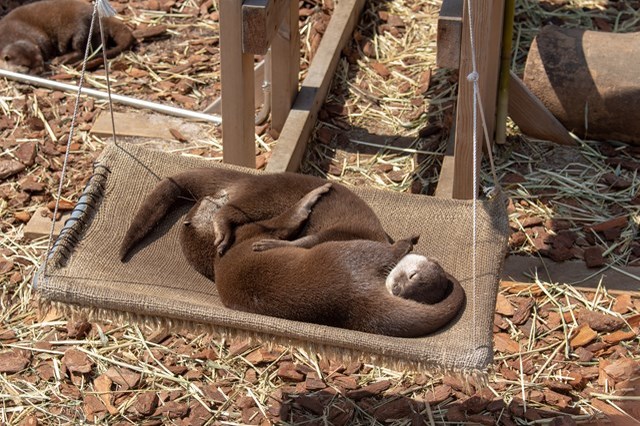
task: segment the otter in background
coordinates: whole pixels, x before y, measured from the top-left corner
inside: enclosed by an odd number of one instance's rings
[[[43,0],[21,6],[13,10],[0,20],[0,66],[11,71],[32,74],[44,73],[45,63],[55,58],[56,62],[73,64],[83,60],[87,40],[90,36],[92,47],[96,48],[101,44],[99,26],[96,19],[93,34],[89,32],[94,6],[81,0]],[[130,47],[135,41],[130,29],[115,18],[105,18],[103,24],[107,43],[111,42],[113,46],[105,49],[107,57],[112,58]],[[86,65],[87,69],[97,68],[102,62],[102,57],[89,60]]]

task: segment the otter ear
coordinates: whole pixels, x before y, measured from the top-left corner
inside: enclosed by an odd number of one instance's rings
[[[2,60],[5,62],[9,62],[11,60],[11,56],[9,54],[5,54],[2,56]]]

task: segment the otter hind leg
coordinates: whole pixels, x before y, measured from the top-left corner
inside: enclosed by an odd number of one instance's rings
[[[252,244],[253,251],[266,251],[274,248],[283,247],[289,247],[310,248],[322,242],[316,234],[299,238],[295,240],[267,239],[262,239]]]
[[[284,240],[290,238],[293,234],[297,232],[310,215],[313,207],[322,195],[329,191],[332,185],[331,183],[327,183],[310,191],[295,204],[279,215],[272,218],[261,221],[255,223],[255,225],[265,228],[266,236],[274,237],[270,240]],[[216,235],[216,240],[214,244],[217,246],[218,253],[221,257],[231,243],[232,233],[232,225],[237,222],[234,217],[238,210],[230,203],[224,206],[216,216],[213,224]],[[289,244],[278,244],[270,241],[264,243],[264,249],[260,250],[260,244],[257,245],[258,251],[262,251]]]

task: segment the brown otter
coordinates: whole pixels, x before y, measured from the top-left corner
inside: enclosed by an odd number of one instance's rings
[[[287,292],[301,280],[320,285],[308,293],[323,298],[325,283],[318,283],[323,268],[328,281],[335,283],[328,292],[328,297],[335,299],[339,293],[344,301],[365,298],[354,305],[357,312],[371,310],[370,314],[346,320],[343,313],[331,315],[344,306],[340,301],[333,307],[323,303],[306,317],[290,312],[306,310],[314,298],[299,303],[292,299],[287,317],[385,334],[405,336],[426,334],[441,327],[453,318],[464,304],[464,292],[457,282],[425,257],[412,254],[412,262],[402,261],[416,240],[404,240],[392,245],[374,212],[357,196],[341,185],[333,184],[331,191],[318,200],[319,195],[326,191],[325,179],[290,173],[256,175],[220,168],[190,170],[161,180],[147,197],[137,213],[121,245],[120,255],[123,260],[132,248],[157,225],[180,198],[198,201],[188,213],[181,230],[182,249],[190,264],[205,276],[214,279],[214,266],[232,272],[216,281],[224,303],[233,308],[261,312],[273,307],[252,308],[243,306],[233,294],[235,268],[244,276],[247,284],[263,262],[274,265],[264,271],[290,271],[289,281],[255,281],[265,298],[271,291],[274,298]],[[244,255],[259,259],[244,270]],[[442,301],[427,308],[410,298],[426,302]],[[374,300],[384,301],[385,307],[376,306]],[[377,311],[385,312],[386,318],[377,318]],[[405,313],[391,312],[389,307],[395,307]],[[290,255],[294,256],[296,266],[287,260]],[[218,250],[217,243],[225,244],[225,250]],[[374,288],[370,296],[363,290]],[[351,279],[350,267],[357,279]],[[222,255],[226,249],[234,251],[227,254]],[[332,256],[334,264],[326,264]]]
[[[81,0],[42,0],[37,2],[21,6],[13,10],[0,20],[0,65],[4,68],[22,73],[39,74],[43,72],[45,63],[57,57],[57,63],[75,63],[83,59],[92,17],[93,6]],[[131,46],[134,40],[131,30],[125,25],[114,18],[107,18],[102,20],[107,41],[113,42],[113,47],[106,49],[106,54],[110,59]],[[96,21],[91,38],[92,47],[96,48],[101,44],[98,22]],[[87,61],[86,69],[93,69],[102,64],[102,57]]]
[[[181,242],[183,251],[189,263],[198,271],[213,280],[213,259],[216,251],[223,253],[233,240],[233,229],[237,226],[270,218],[282,213],[312,190],[323,185],[327,181],[317,177],[292,173],[285,173],[254,175],[222,168],[206,168],[189,170],[161,180],[147,197],[137,212],[121,244],[120,257],[124,260],[132,248],[150,232],[181,198],[198,202],[188,214],[181,231]],[[311,245],[323,241],[361,239],[390,242],[377,216],[364,201],[340,184],[334,184],[332,191],[318,202],[305,225],[295,237],[309,236],[307,243]],[[221,214],[215,214],[221,205]]]
[[[331,183],[312,190],[293,206],[274,218],[239,226],[235,231],[235,242],[224,255],[215,254],[216,287],[224,305],[233,309],[294,320],[328,325],[371,333],[402,337],[420,337],[440,329],[455,317],[465,302],[465,292],[456,280],[448,276],[441,296],[448,290],[449,295],[437,303],[429,305],[395,295],[394,281],[404,278],[403,292],[425,298],[424,293],[430,293],[433,285],[432,275],[434,271],[429,262],[410,261],[411,267],[400,266],[417,241],[417,236],[393,243],[367,240],[327,241],[305,249],[295,244],[279,246],[269,243],[267,248],[260,246],[264,241],[291,240],[304,224],[319,198],[330,189]],[[419,283],[416,277],[427,278],[424,283]],[[223,214],[222,208],[217,214]]]

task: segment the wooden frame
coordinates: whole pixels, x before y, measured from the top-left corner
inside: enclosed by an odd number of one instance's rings
[[[255,113],[253,63],[255,54],[265,54],[271,47],[271,90],[278,95],[271,97],[272,129],[280,133],[277,146],[267,167],[271,171],[296,170],[299,165],[319,109],[326,96],[341,51],[352,33],[364,4],[364,0],[344,0],[338,3],[328,27],[300,90],[298,92],[298,76],[300,64],[298,18],[298,3],[293,0],[220,0],[220,31],[223,151],[223,160],[228,163],[251,167],[255,167],[255,150],[254,118]]]
[[[444,0],[438,23],[438,43],[437,66],[459,70],[459,85],[454,137],[444,158],[436,193],[438,197],[470,199],[478,188],[473,188],[473,151],[472,136],[474,131],[472,114],[473,84],[467,81],[467,77],[472,70],[469,28],[469,16],[473,17],[477,70],[479,74],[479,89],[489,135],[492,138],[496,125],[505,125],[495,121],[496,103],[505,0],[475,0],[471,2],[471,14],[467,8],[467,2],[463,0]],[[551,140],[558,143],[570,145],[575,143],[566,129],[522,83],[515,74],[510,73],[509,83],[509,114],[523,132],[537,138]],[[485,139],[479,115],[476,129],[478,140],[478,162],[480,161],[485,144]]]

